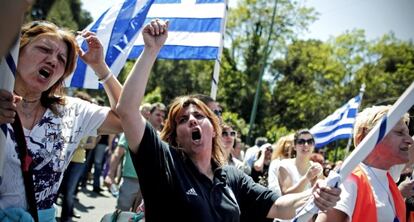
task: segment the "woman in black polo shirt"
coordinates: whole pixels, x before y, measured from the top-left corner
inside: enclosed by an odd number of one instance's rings
[[[171,104],[167,119],[160,138],[152,127],[139,112],[137,108],[142,101],[151,68],[159,51],[167,37],[168,23],[158,20],[154,20],[143,29],[143,34],[145,45],[143,52],[134,67],[125,84],[117,109],[119,115],[132,152],[131,156],[138,175],[145,204],[146,221],[265,221],[269,218],[292,218],[295,214],[295,208],[301,206],[311,194],[311,192],[290,195],[278,198],[274,192],[256,183],[247,175],[231,166],[225,166],[226,161],[222,150],[221,131],[218,118],[203,102],[191,96],[185,96],[177,98]],[[339,198],[340,189],[320,188],[315,196],[315,204],[323,210],[333,206]]]

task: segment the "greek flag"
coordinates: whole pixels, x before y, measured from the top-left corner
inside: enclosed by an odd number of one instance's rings
[[[361,100],[361,96],[359,95],[350,100],[344,105],[333,113],[310,129],[310,131],[313,135],[315,139],[315,147],[318,148],[322,147],[335,140],[348,138],[352,137],[353,129],[354,124],[358,110]]]
[[[159,53],[158,58],[167,59],[175,59],[179,60],[184,59],[209,60],[214,60],[218,58],[219,50],[221,46],[222,33],[224,33],[224,23],[226,12],[226,0],[155,0],[148,14],[146,22],[156,18],[170,21],[169,30],[169,36],[164,46]],[[135,43],[131,52],[128,58],[137,58],[143,49],[144,43],[141,34]]]
[[[104,45],[106,62],[116,77],[124,65],[127,58],[133,59],[137,59],[143,49],[144,43],[140,30],[143,25],[156,18],[170,21],[169,30],[169,36],[164,46],[160,52],[158,58],[169,59],[185,59],[214,60],[218,58],[222,40],[222,35],[224,28],[224,19],[226,11],[226,0],[126,0],[122,3],[119,3],[109,9],[101,15],[99,19],[87,27],[87,29],[97,33],[98,37]],[[79,59],[74,74],[66,80],[66,86],[81,88],[89,88],[94,89],[103,87],[99,85],[98,80],[92,69]],[[82,49],[86,50],[86,43],[82,38],[78,38],[78,42]]]
[[[105,60],[114,75],[117,76],[124,65],[131,49],[144,23],[150,8],[154,0],[126,0],[116,4],[101,15],[96,21],[89,25],[86,29],[96,33],[104,47]],[[78,59],[76,69],[73,74],[65,82],[66,86],[81,88],[88,88],[92,89],[103,88],[98,84],[98,79],[91,68],[86,65],[81,59]],[[87,44],[82,37],[78,37],[78,43],[83,50],[87,51]]]
[[[15,75],[17,66],[17,62],[19,50],[19,45],[20,37],[15,44],[10,51],[10,52],[5,55],[0,61],[0,88],[8,91],[13,92],[15,80]],[[7,126],[6,124],[2,124],[0,127],[1,128],[0,133],[0,184],[2,183],[3,173],[3,167],[5,162],[5,158],[6,139],[8,135]]]

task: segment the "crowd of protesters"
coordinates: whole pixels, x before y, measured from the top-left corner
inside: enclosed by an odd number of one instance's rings
[[[16,216],[22,221],[56,221],[57,216],[63,221],[69,221],[78,216],[74,207],[77,192],[89,182],[93,192],[100,196],[105,188],[117,197],[117,211],[136,212],[136,221],[291,221],[297,211],[310,197],[322,212],[313,216],[313,221],[413,221],[410,212],[413,207],[414,183],[405,177],[411,174],[414,158],[412,148],[413,140],[409,134],[407,125],[409,119],[406,114],[384,139],[338,188],[329,188],[322,181],[331,171],[340,167],[340,163],[333,164],[325,160],[325,156],[315,151],[315,139],[308,129],[301,129],[290,135],[282,135],[275,144],[268,143],[268,138],[258,137],[253,146],[248,147],[243,142],[237,128],[222,118],[223,107],[211,97],[200,94],[177,97],[168,108],[162,103],[142,104],[146,86],[156,56],[168,37],[168,23],[158,19],[152,21],[143,28],[144,50],[134,66],[123,87],[113,75],[104,61],[102,45],[93,32],[84,32],[80,35],[87,40],[88,49],[85,53],[78,47],[74,37],[70,32],[45,21],[35,21],[23,26],[20,39],[20,54],[17,68],[14,94],[0,89],[0,123],[7,126],[6,156],[4,172],[8,179],[0,183],[0,221],[13,221]],[[74,69],[78,55],[93,69],[104,87],[109,103],[108,107],[83,92],[77,92],[73,98],[62,93],[64,81]],[[358,145],[387,110],[389,106],[368,108],[358,115],[354,144]],[[55,205],[60,196],[62,207],[61,215],[56,215]],[[19,132],[14,123],[18,117],[24,130]],[[400,172],[406,176],[400,178]]]

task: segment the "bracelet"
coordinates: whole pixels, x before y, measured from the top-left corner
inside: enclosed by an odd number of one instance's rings
[[[113,75],[111,72],[107,74],[104,78],[100,79],[97,80],[102,84],[106,83]]]

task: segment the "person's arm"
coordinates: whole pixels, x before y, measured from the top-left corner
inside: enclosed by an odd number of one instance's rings
[[[276,159],[275,159],[271,161],[268,172],[268,188],[272,190],[278,192],[276,193],[280,194],[280,189],[279,185],[278,176],[279,166],[280,160]]]
[[[112,134],[121,132],[122,130],[121,124],[118,116],[115,111],[116,109],[116,105],[119,99],[122,88],[122,86],[112,73],[104,59],[103,47],[101,43],[94,32],[86,31],[81,34],[85,39],[88,45],[88,51],[84,52],[80,49],[79,54],[80,58],[93,69],[95,73],[98,77],[101,80],[105,79],[106,81],[102,84],[109,99],[111,109],[106,118],[102,124],[98,129],[98,134]]]
[[[259,158],[254,162],[253,166],[256,171],[261,172],[262,172],[264,166],[265,156],[266,149],[261,149],[260,152]]]
[[[146,121],[139,110],[139,106],[141,103],[143,98],[151,69],[161,48],[168,36],[168,23],[160,20],[154,20],[145,26],[142,32],[145,44],[144,49],[134,66],[129,76],[124,85],[119,102],[117,106],[117,113],[119,114],[124,132],[130,146],[131,152],[136,152],[144,134],[145,126]]]
[[[321,172],[322,168],[315,164],[316,165],[311,165],[304,176],[300,178],[300,179],[296,184],[292,184],[291,176],[287,170],[282,166],[279,169],[279,181],[282,194],[294,193],[303,192],[305,188],[308,183],[309,183],[313,186],[316,181],[317,177]]]
[[[328,211],[319,213],[315,221],[316,222],[328,222],[332,221],[339,222],[345,222],[349,221],[349,219],[348,215],[341,211],[333,208],[329,210]]]
[[[94,137],[90,136],[90,138],[89,136],[85,144],[82,144],[82,148],[90,150],[88,149],[92,149],[95,148],[96,144],[96,138],[98,137]]]
[[[116,137],[116,134],[109,134],[108,137],[108,145],[107,150],[108,148],[109,153],[112,153],[113,149],[113,144],[114,146],[113,142]]]
[[[120,162],[125,153],[125,151],[123,147],[117,146],[115,150],[111,156],[110,162],[109,167],[110,165],[109,171],[107,175],[104,180],[105,185],[109,187],[114,183],[114,180],[117,169]]]
[[[313,195],[315,205],[322,211],[326,211],[336,205],[340,198],[339,197],[341,190],[338,188],[331,188],[324,185],[322,180],[319,184],[319,181],[312,190],[308,190],[298,193],[284,195],[276,200],[270,209],[267,215],[268,218],[272,218],[289,219],[293,218],[296,214],[296,209],[304,205],[309,198]],[[331,221],[337,221],[335,220],[328,220]]]
[[[310,183],[306,176],[301,177],[299,181],[295,184],[294,185],[291,176],[284,166],[280,166],[279,168],[279,172],[278,177],[280,188],[282,195],[294,193],[298,193],[304,191],[305,188],[308,183]]]
[[[34,2],[34,0],[14,0],[12,1],[1,1],[0,16],[0,34],[1,38],[0,45],[0,58],[6,55],[8,51],[12,46],[19,38],[19,32],[25,17],[25,11],[26,13]]]

